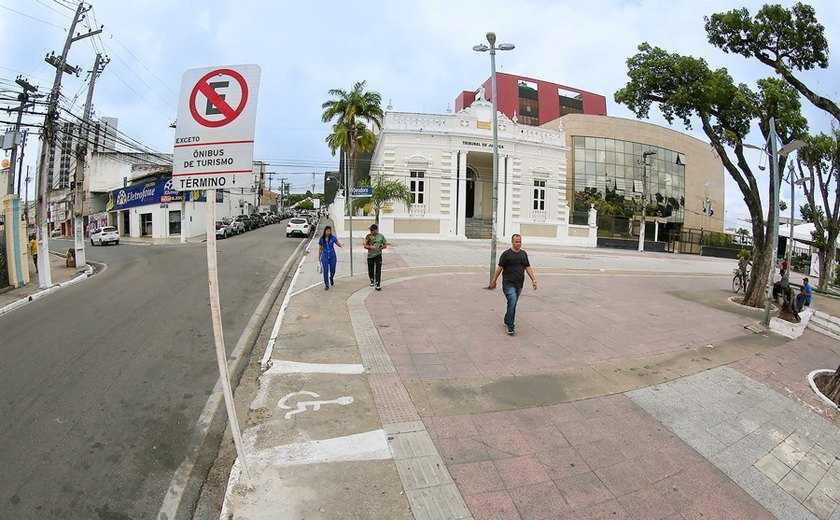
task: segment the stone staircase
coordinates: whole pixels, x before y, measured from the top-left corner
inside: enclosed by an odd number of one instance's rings
[[[840,318],[828,314],[819,310],[815,310],[808,323],[807,327],[810,329],[838,340],[840,340]]]
[[[472,218],[467,218],[465,226],[465,237],[472,239],[490,239],[492,236],[492,219]]]

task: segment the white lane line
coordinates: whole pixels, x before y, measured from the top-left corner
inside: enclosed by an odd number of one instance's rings
[[[308,363],[290,361],[274,360],[272,365],[265,374],[311,373],[342,374],[360,374],[364,372],[364,368],[362,364],[330,364]]]
[[[188,453],[183,461],[173,475],[157,517],[160,520],[170,520],[175,519],[184,496],[189,478],[192,473],[200,451],[223,397],[221,379],[219,377],[205,405],[193,430],[191,442]],[[229,358],[228,367],[230,372],[235,372],[236,366],[243,361],[242,356],[247,344],[255,341],[250,339],[254,333],[258,333],[258,329],[264,319],[260,317],[264,312],[268,312],[281,286],[290,263],[298,253],[305,242],[301,242],[284,264],[256,308],[254,314],[247,324]]]
[[[292,295],[292,290],[301,272],[302,266],[307,257],[303,256],[301,259],[282,303],[264,354],[260,362],[261,368],[264,371],[271,366],[271,359],[276,341],[286,310]],[[307,254],[314,238],[314,236],[306,247]],[[301,242],[303,245],[305,242]]]

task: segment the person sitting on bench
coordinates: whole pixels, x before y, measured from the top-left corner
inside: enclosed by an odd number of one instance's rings
[[[799,293],[796,298],[796,309],[798,312],[802,310],[803,306],[810,306],[812,298],[812,289],[809,283],[809,279],[804,277],[802,286]]]
[[[789,275],[787,270],[782,276],[780,281],[775,282],[772,289],[772,296],[774,301],[778,302],[778,296],[788,289],[789,285]]]

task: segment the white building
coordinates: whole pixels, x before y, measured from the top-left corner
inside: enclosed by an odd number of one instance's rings
[[[157,154],[109,152],[91,154],[85,179],[86,203],[84,211],[88,219],[87,230],[106,225],[115,226],[121,236],[136,238],[144,237],[154,242],[170,242],[204,236],[206,229],[206,216],[207,200],[205,191],[178,192],[172,189],[172,154]],[[255,162],[253,174],[236,177],[242,187],[216,191],[215,197],[217,218],[230,217],[258,212],[266,164]]]
[[[426,114],[386,112],[371,163],[371,177],[382,174],[389,178],[402,179],[411,190],[413,202],[409,207],[396,202],[380,215],[380,229],[386,236],[419,238],[444,237],[460,239],[491,237],[493,202],[492,104],[484,100],[477,100],[469,107],[455,114]],[[597,239],[594,218],[585,213],[579,216],[579,224],[571,224],[571,212],[567,196],[567,146],[563,131],[518,124],[500,113],[498,119],[498,181],[497,236],[501,239],[516,233],[526,236],[529,243],[539,242],[594,247]],[[345,201],[340,197],[334,204],[333,213],[338,233],[343,233],[349,223],[339,218]],[[365,232],[373,218],[359,220],[354,218],[353,229]]]

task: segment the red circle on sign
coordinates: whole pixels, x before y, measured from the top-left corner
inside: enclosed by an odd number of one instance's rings
[[[248,89],[246,81],[241,74],[231,69],[217,69],[207,74],[200,79],[193,88],[190,96],[189,105],[190,111],[194,119],[200,124],[207,127],[220,127],[229,124],[239,116],[243,111],[247,103],[248,97]],[[239,106],[234,109],[209,85],[208,81],[211,77],[225,75],[234,78],[240,86],[242,94]],[[197,94],[200,92],[221,112],[224,117],[218,120],[210,120],[200,115],[195,105]]]

